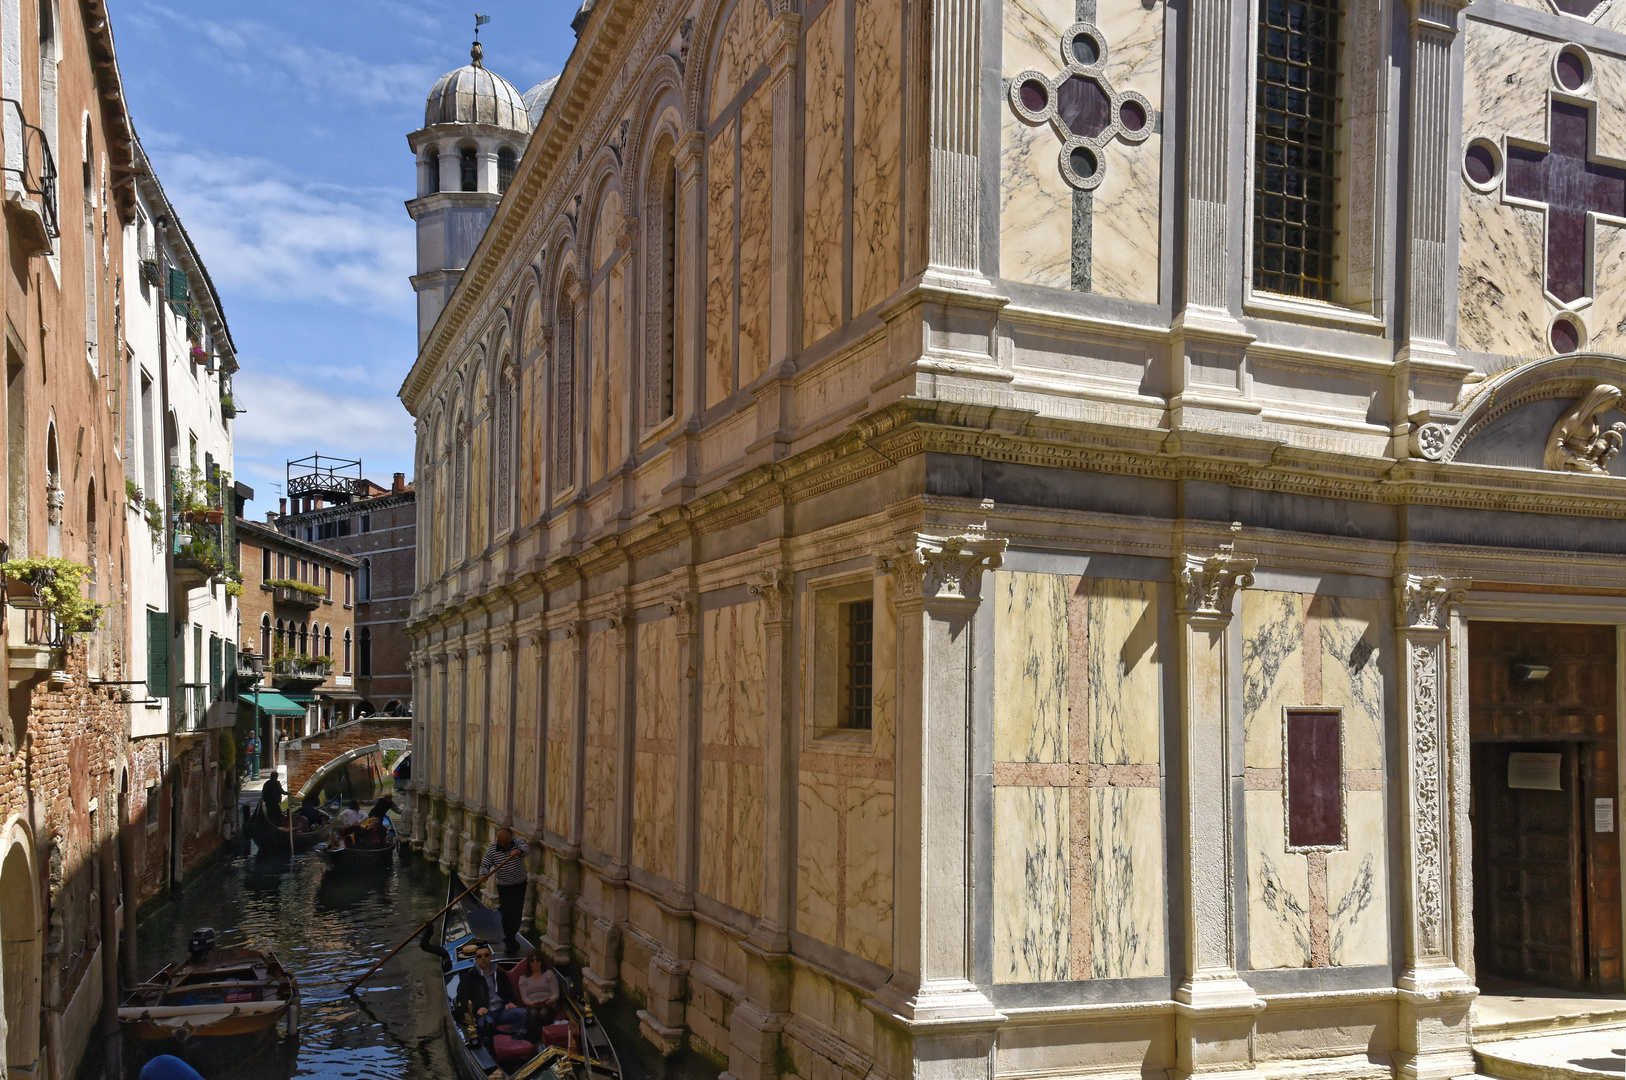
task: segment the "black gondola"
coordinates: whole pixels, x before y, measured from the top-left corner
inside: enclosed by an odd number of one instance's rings
[[[387,869],[393,862],[396,853],[398,838],[392,826],[388,831],[387,843],[381,846],[359,846],[351,842],[336,848],[333,838],[318,844],[313,849],[323,863],[334,870],[373,871]]]
[[[266,815],[264,803],[260,803],[249,819],[246,829],[249,836],[256,844],[261,854],[287,854],[290,849],[289,830],[272,823]],[[323,810],[321,823],[306,831],[293,833],[292,848],[293,852],[307,852],[316,845],[328,839],[334,827],[334,818]]]
[[[457,1015],[456,988],[460,975],[472,965],[476,943],[502,942],[501,917],[471,894],[445,915],[442,933],[444,980],[447,1034],[452,1057],[462,1080],[621,1080],[623,1074],[618,1053],[585,997],[573,994],[573,986],[562,972],[557,973],[563,988],[561,1017],[571,1025],[567,1045],[536,1045],[532,1054],[520,1059],[498,1060],[491,1045],[467,1018]],[[448,902],[467,887],[453,873],[448,894]],[[494,960],[499,969],[509,972],[520,963],[519,959]],[[520,956],[529,952],[530,944],[521,936]]]

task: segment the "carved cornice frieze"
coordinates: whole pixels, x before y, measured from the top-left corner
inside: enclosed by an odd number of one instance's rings
[[[991,538],[981,531],[949,536],[914,535],[896,544],[893,550],[878,556],[876,566],[879,571],[893,576],[899,601],[923,600],[930,604],[936,602],[979,602],[981,597],[981,581],[983,572],[1001,567],[1008,540],[1004,538]]]
[[[1466,593],[1471,583],[1468,579],[1450,579],[1439,576],[1423,576],[1407,574],[1397,582],[1397,611],[1402,629],[1418,631],[1443,631],[1447,628],[1450,605],[1459,603],[1466,598]]]
[[[1233,544],[1223,544],[1217,553],[1205,556],[1187,552],[1184,556],[1180,577],[1179,612],[1189,618],[1212,618],[1229,619],[1233,614],[1235,593],[1252,586],[1254,582],[1253,570],[1257,567],[1257,558],[1235,555]]]

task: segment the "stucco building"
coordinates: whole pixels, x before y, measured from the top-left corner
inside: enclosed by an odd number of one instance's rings
[[[1607,2],[1130,2],[599,0],[577,15],[578,44],[541,110],[519,116],[513,88],[477,68],[452,113],[438,91],[412,141],[425,200],[450,148],[479,158],[499,136],[525,147],[477,245],[420,310],[422,350],[400,393],[417,422],[418,570],[412,836],[425,853],[467,872],[499,823],[538,840],[532,910],[545,946],[581,961],[589,990],[634,996],[647,1038],[710,1052],[732,1077],[1465,1076],[1509,1029],[1484,1008],[1511,987],[1621,992],[1620,727],[1626,488],[1621,249],[1626,13]]]

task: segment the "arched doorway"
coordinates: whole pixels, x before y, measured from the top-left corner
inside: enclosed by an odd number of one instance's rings
[[[0,965],[3,969],[3,1011],[5,1022],[5,1052],[8,1073],[32,1069],[39,1057],[40,960],[34,884],[25,839],[8,829],[3,860],[0,864]]]

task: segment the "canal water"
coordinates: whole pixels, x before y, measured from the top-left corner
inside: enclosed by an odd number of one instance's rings
[[[299,979],[302,1005],[297,1043],[279,1039],[245,1045],[238,1039],[207,1047],[202,1039],[182,1053],[207,1080],[286,1080],[293,1077],[356,1080],[452,1080],[455,1076],[443,1033],[444,994],[437,959],[411,944],[387,963],[352,998],[343,988],[445,903],[447,879],[432,862],[405,853],[383,874],[358,877],[330,871],[314,856],[255,855],[238,853],[193,876],[179,896],[151,914],[141,924],[137,951],[143,977],[187,956],[187,941],[196,927],[211,927],[220,945],[243,944],[272,951]],[[720,1068],[688,1052],[663,1061],[637,1033],[636,1005],[617,1001],[599,1011],[621,1054],[628,1080],[716,1080]],[[132,1078],[152,1051],[138,1044],[125,1048],[126,1074]]]

